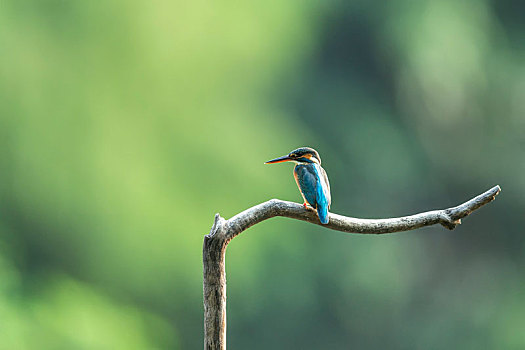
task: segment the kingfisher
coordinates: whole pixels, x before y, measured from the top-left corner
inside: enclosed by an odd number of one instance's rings
[[[289,161],[296,163],[293,173],[297,184],[304,201],[303,206],[308,209],[307,205],[316,210],[321,223],[326,225],[329,221],[328,210],[331,204],[331,200],[330,187],[327,175],[325,171],[321,166],[321,159],[318,152],[314,149],[309,147],[302,147],[292,151],[287,155],[267,161],[265,164],[271,164]]]

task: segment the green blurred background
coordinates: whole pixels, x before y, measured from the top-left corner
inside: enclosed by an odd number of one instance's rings
[[[333,212],[358,217],[390,217],[455,205],[499,183],[503,191],[496,201],[469,217],[454,232],[435,227],[387,236],[346,235],[290,219],[276,218],[253,227],[233,241],[227,251],[228,295],[228,345],[233,349],[525,349],[525,219],[525,6],[520,0],[370,1],[159,1],[2,0],[0,12],[0,349],[198,349],[202,347],[202,239],[211,227],[216,211],[227,218],[270,197],[301,202],[289,165],[263,166],[263,162],[302,145],[318,149],[332,184]]]

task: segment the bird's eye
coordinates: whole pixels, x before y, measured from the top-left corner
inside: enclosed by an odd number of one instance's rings
[[[297,154],[293,153],[289,154],[290,157],[297,157]]]

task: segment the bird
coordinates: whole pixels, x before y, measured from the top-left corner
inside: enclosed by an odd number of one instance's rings
[[[314,149],[310,147],[301,147],[292,151],[287,155],[267,161],[265,164],[271,164],[291,161],[296,163],[293,173],[300,192],[304,200],[303,206],[308,209],[307,205],[316,210],[319,219],[322,224],[327,224],[329,221],[328,211],[331,205],[331,200],[330,187],[326,171],[321,166],[321,159],[318,152]]]

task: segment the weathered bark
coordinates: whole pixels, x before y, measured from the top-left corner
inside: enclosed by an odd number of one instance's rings
[[[204,240],[203,251],[204,279],[203,289],[204,299],[205,340],[204,349],[226,349],[226,293],[225,254],[227,243],[221,231],[225,220],[217,214],[212,228],[210,234],[205,236]]]
[[[204,349],[226,349],[226,288],[225,265],[225,253],[228,242],[248,228],[260,222],[273,217],[280,216],[301,220],[320,225],[326,228],[350,233],[371,234],[383,234],[411,230],[425,226],[433,225],[438,223],[451,230],[461,223],[461,219],[467,216],[477,209],[495,199],[501,190],[499,186],[495,186],[482,194],[458,206],[446,209],[429,211],[405,217],[382,219],[359,219],[329,213],[329,223],[325,225],[321,224],[315,211],[306,209],[301,204],[274,199],[255,206],[244,211],[227,220],[216,214],[213,226],[209,234],[205,236],[203,248],[204,280],[203,292],[204,296]]]

